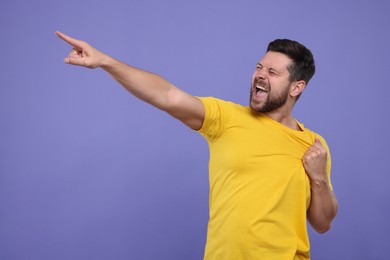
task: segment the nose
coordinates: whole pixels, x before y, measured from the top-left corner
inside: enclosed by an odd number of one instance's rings
[[[263,67],[264,68],[257,68],[255,73],[255,77],[259,79],[265,79],[267,75],[267,69]]]

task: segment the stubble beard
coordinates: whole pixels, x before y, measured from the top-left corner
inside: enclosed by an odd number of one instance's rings
[[[273,111],[278,109],[284,105],[286,104],[288,97],[289,92],[289,88],[287,88],[281,93],[277,96],[273,95],[271,85],[268,85],[268,93],[267,98],[264,104],[260,107],[256,107],[252,106],[253,90],[256,89],[255,83],[254,82],[250,92],[250,106],[253,111],[259,113],[265,113]]]

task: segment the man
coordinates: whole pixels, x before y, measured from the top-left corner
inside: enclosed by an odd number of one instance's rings
[[[319,234],[327,231],[336,215],[338,206],[330,181],[330,161],[329,150],[323,138],[317,134],[307,129],[291,116],[292,108],[313,75],[315,71],[313,56],[307,48],[297,42],[289,40],[275,40],[269,44],[266,54],[257,64],[252,79],[249,108],[240,105],[214,98],[201,98],[195,97],[177,88],[160,76],[127,65],[97,50],[85,42],[70,37],[60,32],[55,34],[74,47],[64,63],[92,68],[101,67],[133,95],[168,113],[193,129],[200,132],[208,141],[210,150],[210,215],[205,253],[204,259],[238,260],[243,259],[310,259],[306,219]]]

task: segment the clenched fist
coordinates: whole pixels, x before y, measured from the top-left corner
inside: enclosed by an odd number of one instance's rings
[[[326,171],[327,157],[327,151],[318,138],[316,138],[314,144],[308,148],[304,155],[302,159],[305,170],[309,177],[311,181],[320,182],[328,182]]]

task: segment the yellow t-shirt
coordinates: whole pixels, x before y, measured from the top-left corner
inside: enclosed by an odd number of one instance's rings
[[[201,99],[205,107],[206,113],[203,125],[199,131],[208,141],[210,152],[209,172],[210,192],[209,206],[210,214],[204,260],[277,260],[310,259],[309,244],[306,221],[306,212],[310,203],[310,185],[308,177],[303,167],[302,158],[306,150],[313,144],[316,137],[320,138],[324,146],[329,150],[323,138],[298,123],[302,131],[293,130],[279,123],[264,115],[255,113],[248,107],[209,97]],[[330,156],[326,167],[330,184]]]

